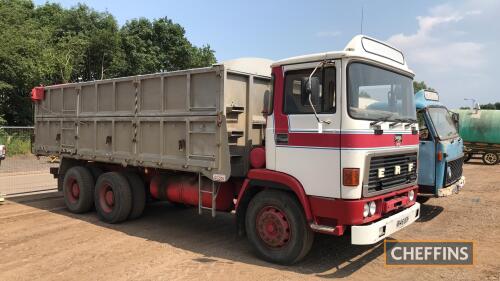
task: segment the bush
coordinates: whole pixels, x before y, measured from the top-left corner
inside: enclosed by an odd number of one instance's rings
[[[0,142],[1,144],[5,144],[7,148],[7,156],[22,155],[31,153],[31,143],[29,138],[27,139],[24,137],[20,137],[15,135],[13,136],[8,136],[4,141],[0,136]]]
[[[1,126],[0,129],[0,144],[6,145],[7,149],[7,156],[10,156],[22,154],[27,154],[31,153],[31,143],[29,134],[8,134]],[[3,125],[4,123],[2,118],[0,115],[0,126]]]

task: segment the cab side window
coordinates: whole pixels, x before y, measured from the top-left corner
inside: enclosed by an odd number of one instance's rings
[[[431,140],[429,129],[427,126],[427,124],[425,118],[425,112],[423,111],[419,111],[418,113],[417,111],[417,116],[419,128],[419,139],[424,141]]]
[[[287,72],[285,77],[284,102],[284,114],[312,114],[313,110],[308,101],[303,103],[301,100],[301,95],[302,85],[304,78],[308,78],[313,69],[303,69],[305,70],[289,71]],[[336,84],[335,82],[336,72],[334,67],[328,67],[321,70],[317,70],[313,77],[318,77],[321,82],[320,89],[320,97],[316,102],[316,104],[313,103],[317,113],[335,113],[335,96]]]

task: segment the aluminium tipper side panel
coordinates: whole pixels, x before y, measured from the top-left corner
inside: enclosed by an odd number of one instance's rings
[[[225,111],[225,115],[227,119],[228,137],[231,159],[231,167],[232,175],[240,177],[245,176],[249,168],[249,153],[253,146],[264,145],[264,137],[266,120],[263,114],[265,108],[266,100],[270,100],[270,77],[256,75],[229,70],[226,72],[224,101]]]
[[[223,114],[224,72],[222,65],[205,68],[121,78],[90,82],[50,86],[45,88],[45,99],[35,106],[35,141],[34,150],[37,155],[59,155],[65,157],[120,164],[124,166],[137,166],[197,172],[201,172],[208,177],[223,181],[228,179],[231,172],[226,119]]]

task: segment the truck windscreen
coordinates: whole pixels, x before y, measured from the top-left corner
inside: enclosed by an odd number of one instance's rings
[[[349,113],[351,117],[356,119],[373,120],[400,121],[404,120],[409,121],[415,121],[416,115],[414,103],[412,78],[375,66],[358,62],[348,64],[348,91]]]
[[[440,139],[447,139],[452,138],[458,136],[457,131],[452,118],[447,109],[442,107],[429,107],[428,110],[429,115],[435,128],[436,132]]]

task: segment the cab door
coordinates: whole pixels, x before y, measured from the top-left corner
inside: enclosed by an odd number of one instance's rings
[[[331,197],[340,197],[340,189],[338,185],[340,181],[339,173],[340,169],[340,152],[339,148],[340,132],[340,116],[337,112],[337,106],[339,98],[340,88],[340,62],[335,61],[327,64],[317,70],[313,76],[319,78],[320,84],[320,96],[312,102],[321,122],[317,120],[313,110],[308,101],[301,98],[304,79],[310,75],[318,63],[284,66],[284,90],[283,113],[286,117],[288,124],[288,133],[276,134],[276,169],[294,176],[300,181],[308,195]]]
[[[425,109],[417,111],[417,117],[419,125],[419,142],[418,171],[418,182],[419,186],[435,186],[435,168],[436,150],[435,141],[432,135],[431,130],[431,126],[429,126],[429,119],[427,118]]]

